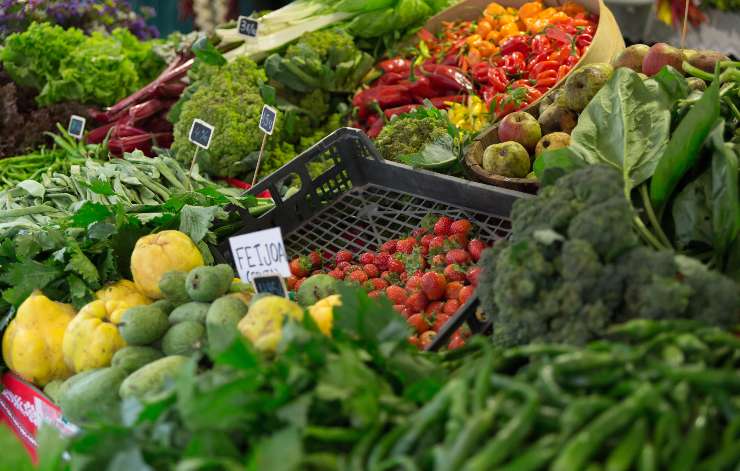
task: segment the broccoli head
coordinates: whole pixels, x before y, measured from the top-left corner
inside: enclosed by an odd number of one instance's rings
[[[632,226],[633,212],[623,192],[619,174],[606,166],[590,166],[558,179],[553,186],[543,188],[536,197],[517,201],[512,212],[512,232],[510,242],[498,244],[484,252],[480,262],[482,269],[478,290],[482,308],[492,318],[494,343],[507,346],[539,341],[576,344],[582,344],[604,335],[611,324],[637,318],[660,319],[685,318],[725,327],[731,326],[740,319],[740,291],[734,281],[707,268],[698,261],[678,256],[669,251],[657,251],[640,245]]]
[[[198,162],[201,169],[211,175],[221,177],[233,177],[242,175],[253,166],[262,140],[262,134],[259,130],[258,123],[264,103],[260,91],[260,84],[266,80],[265,72],[253,62],[243,56],[224,66],[206,83],[199,87],[183,106],[174,130],[174,142],[172,147],[178,160],[189,166],[196,151],[196,146],[189,141],[188,136],[193,120],[199,118],[214,126],[215,130],[209,150],[198,150]],[[280,119],[276,124],[276,133],[280,132]]]
[[[292,58],[302,56],[305,52],[304,47],[310,48],[318,57],[322,61],[328,60],[330,55],[336,51],[347,51],[347,53],[354,53],[359,51],[355,45],[352,36],[345,32],[340,30],[332,29],[334,30],[322,30],[305,33],[293,44],[288,47],[285,53],[285,58]]]
[[[426,117],[422,118],[395,118],[383,128],[375,141],[376,146],[383,157],[388,160],[398,160],[398,157],[418,153],[427,145],[449,137],[447,123],[433,117]]]

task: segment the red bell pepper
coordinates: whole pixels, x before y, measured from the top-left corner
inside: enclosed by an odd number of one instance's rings
[[[392,85],[397,84],[408,78],[408,73],[404,74],[396,72],[388,72],[390,73],[385,73],[380,77],[376,83],[376,85]]]
[[[508,55],[514,52],[519,52],[527,56],[530,52],[530,47],[525,36],[516,35],[518,36],[513,36],[507,39],[501,44],[500,49],[500,54],[504,56]]]
[[[449,90],[462,91],[469,94],[474,92],[472,83],[461,69],[451,66],[439,64],[425,63],[423,66],[423,70],[433,86],[441,90]]]
[[[440,91],[433,86],[429,78],[423,75],[421,76],[417,76],[414,82],[409,82],[409,91],[415,100],[420,102],[428,98],[439,97]]]
[[[411,67],[411,61],[401,58],[396,58],[394,59],[388,59],[380,62],[376,65],[385,73],[398,73],[408,75],[410,71]]]

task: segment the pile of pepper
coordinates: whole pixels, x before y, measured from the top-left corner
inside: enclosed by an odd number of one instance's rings
[[[428,98],[436,108],[445,109],[452,103],[464,103],[466,95],[476,95],[482,98],[492,115],[498,118],[527,106],[539,98],[570,72],[592,42],[599,18],[589,13],[581,6],[570,1],[559,7],[546,7],[538,1],[523,4],[519,9],[502,6],[494,2],[488,5],[477,22],[463,21],[444,23],[441,33],[435,35],[423,28],[418,34],[419,44],[408,56],[384,60],[376,65],[383,74],[367,88],[356,94],[353,103],[357,111],[357,125],[366,130],[371,137],[377,136],[386,121],[395,115],[409,112]],[[412,68],[412,64],[422,64]]]

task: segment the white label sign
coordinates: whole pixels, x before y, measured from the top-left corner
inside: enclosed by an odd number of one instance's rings
[[[254,276],[270,274],[279,274],[286,278],[291,274],[280,227],[236,236],[229,239],[233,257],[240,279],[245,282],[251,282]]]
[[[71,115],[68,127],[68,133],[77,139],[82,139],[86,123],[86,118],[76,115]]]

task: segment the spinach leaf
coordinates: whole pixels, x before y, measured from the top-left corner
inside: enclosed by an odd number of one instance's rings
[[[712,184],[711,174],[707,171],[686,185],[674,198],[672,210],[675,232],[675,243],[678,249],[684,250],[691,244],[701,243],[711,247],[713,236],[711,204]]]
[[[709,144],[713,151],[711,162],[711,174],[712,188],[711,197],[713,242],[716,259],[723,260],[726,253],[740,231],[740,201],[738,191],[738,156],[730,144],[725,143],[723,137],[725,126],[724,121],[720,121],[710,135]]]
[[[566,174],[577,169],[585,166],[586,164],[572,149],[566,147],[545,152],[534,161],[533,169],[540,183],[544,186],[553,184],[557,179]]]
[[[632,189],[652,176],[659,158],[663,154],[667,144],[670,131],[670,112],[663,101],[657,98],[652,91],[647,88],[640,77],[632,70],[625,68],[619,68],[583,111],[576,126],[571,135],[571,149],[585,161],[592,164],[605,163],[617,168],[623,175],[626,193],[628,197]]]
[[[646,81],[646,86],[654,80],[659,86],[659,90],[665,97],[668,100],[668,104],[671,105],[680,99],[686,98],[691,91],[685,78],[682,73],[670,66],[665,66],[655,75],[650,79]]]
[[[654,206],[660,208],[665,204],[686,172],[695,165],[699,158],[699,151],[719,116],[720,109],[719,80],[714,80],[694,106],[681,121],[673,133],[667,146],[661,149],[660,158],[650,183],[650,196]]]

